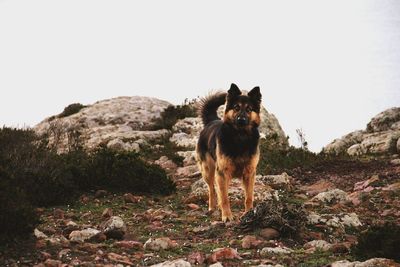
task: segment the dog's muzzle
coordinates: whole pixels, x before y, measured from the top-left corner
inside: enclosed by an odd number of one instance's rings
[[[236,120],[237,125],[241,126],[245,126],[248,125],[249,121],[250,120],[246,117],[248,116],[243,115],[239,115]]]

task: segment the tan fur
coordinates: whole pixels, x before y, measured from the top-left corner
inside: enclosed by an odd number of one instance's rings
[[[230,111],[225,112],[223,119],[223,120],[225,123],[229,123],[233,122],[235,114],[236,113],[232,110],[228,110]]]
[[[213,211],[216,207],[216,196],[218,200],[218,204],[222,214],[222,221],[234,220],[233,218],[228,195],[228,191],[230,183],[233,177],[241,178],[244,191],[245,199],[244,204],[246,212],[253,208],[254,194],[254,188],[256,169],[259,159],[259,151],[251,157],[247,157],[237,158],[234,160],[222,154],[219,149],[219,145],[217,142],[216,155],[216,163],[208,153],[206,155],[206,159],[202,161],[198,154],[198,164],[202,174],[203,179],[206,181],[209,189],[209,211]]]

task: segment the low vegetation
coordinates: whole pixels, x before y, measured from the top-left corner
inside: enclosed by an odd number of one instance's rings
[[[86,107],[85,105],[78,103],[73,103],[64,108],[63,112],[58,115],[57,117],[60,118],[65,117],[78,113],[82,108]]]
[[[381,258],[388,258],[400,262],[400,255],[399,251],[400,243],[400,226],[393,223],[387,223],[383,225],[375,225],[370,228],[365,232],[361,233],[358,237],[358,243],[353,249],[353,253],[357,259],[362,260],[368,259],[372,257]]]
[[[240,220],[238,228],[244,231],[254,231],[255,229],[270,228],[278,229],[282,236],[291,237],[296,237],[302,230],[307,220],[307,214],[301,202],[295,200],[287,194],[279,196],[279,199],[272,198],[259,203],[255,208],[244,215]]]
[[[0,221],[0,229],[5,230],[0,238],[6,238],[19,235],[31,231],[37,221],[37,216],[33,211],[33,207],[64,204],[72,201],[82,193],[98,189],[103,189],[113,192],[130,192],[142,194],[169,194],[175,190],[175,185],[167,176],[164,170],[157,166],[146,163],[136,153],[124,152],[118,152],[102,147],[92,152],[88,153],[80,149],[73,150],[64,154],[57,154],[54,150],[48,149],[46,140],[39,139],[32,130],[24,129],[1,128],[0,134],[0,211],[2,215]]]
[[[173,125],[180,119],[183,119],[187,117],[196,117],[197,115],[197,110],[195,106],[196,100],[191,100],[185,99],[184,103],[181,105],[174,106],[172,105],[168,106],[161,114],[160,118],[155,119],[154,124],[153,130],[166,129],[172,129]]]

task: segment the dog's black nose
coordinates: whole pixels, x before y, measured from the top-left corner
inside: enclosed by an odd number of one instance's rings
[[[244,116],[239,116],[237,119],[237,124],[241,126],[244,126],[248,124],[248,119]]]

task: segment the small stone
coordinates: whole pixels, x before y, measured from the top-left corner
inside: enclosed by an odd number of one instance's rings
[[[400,189],[400,182],[396,182],[398,183],[394,183],[383,188],[381,189],[384,191],[399,191]]]
[[[313,196],[312,201],[318,201],[326,203],[338,203],[336,202],[342,203],[348,201],[348,198],[347,193],[342,190],[338,189],[334,189],[329,191],[320,193],[314,197]]]
[[[272,228],[265,228],[260,231],[259,235],[265,239],[266,240],[271,240],[279,238],[280,234],[279,233],[276,229]]]
[[[192,232],[198,234],[205,233],[211,230],[211,227],[209,226],[201,226],[193,228]]]
[[[194,252],[188,256],[188,261],[193,265],[200,265],[204,263],[205,261],[205,254],[201,252]]]
[[[95,229],[89,228],[79,231],[72,231],[69,236],[70,241],[77,242],[84,242],[95,236],[100,233],[100,231]]]
[[[166,237],[161,237],[163,238],[159,238],[153,239],[151,238],[145,242],[144,247],[144,249],[149,250],[155,251],[166,250],[173,248],[177,246],[176,242],[175,242],[170,239]]]
[[[331,248],[332,246],[333,245],[324,240],[313,240],[303,245],[304,249],[311,249],[311,248],[315,249],[319,249],[323,251],[329,251]]]
[[[62,265],[62,262],[58,260],[48,259],[44,262],[45,267],[46,266],[47,267],[58,267]]]
[[[56,209],[53,211],[53,215],[55,219],[64,219],[64,211],[60,209]]]
[[[257,240],[256,236],[248,235],[242,239],[242,248],[246,249],[257,248],[261,243],[262,245],[263,241]]]
[[[100,228],[105,235],[109,238],[118,239],[122,239],[125,234],[127,229],[124,222],[121,217],[117,216],[112,216],[110,219],[104,222],[100,225]]]
[[[275,175],[257,176],[258,180],[262,181],[270,186],[274,189],[285,189],[287,190],[291,188],[292,186],[290,180],[293,178],[290,176],[285,172],[279,175]]]
[[[219,262],[209,265],[209,267],[225,267]]]
[[[189,209],[193,210],[197,210],[200,209],[200,206],[196,204],[192,203],[191,203],[187,205]]]
[[[306,194],[310,196],[314,196],[322,192],[324,192],[332,189],[334,185],[330,182],[325,180],[321,180],[311,185],[301,187],[302,190],[306,192]]]
[[[119,241],[114,244],[115,246],[125,248],[132,249],[136,249],[140,250],[143,249],[143,245],[142,243],[137,241],[133,241],[123,240],[124,241]]]
[[[400,267],[400,264],[393,261],[393,260],[381,258],[374,258],[363,262],[355,261],[357,262],[351,262],[347,260],[336,261],[336,262],[330,264],[329,266],[334,267]]]
[[[142,201],[143,197],[139,196],[134,196],[134,195],[130,193],[126,193],[126,195],[125,193],[123,197],[126,204],[127,203],[138,203]]]
[[[367,180],[355,183],[354,186],[354,191],[359,191],[363,190],[368,187],[374,184],[380,180],[378,175],[374,175]]]
[[[191,265],[190,263],[182,259],[178,259],[176,260],[163,262],[158,264],[152,265],[150,266],[157,267],[190,267]]]
[[[394,159],[390,161],[391,164],[396,166],[400,165],[400,159]]]
[[[34,228],[34,234],[37,239],[47,239],[48,237],[48,236],[36,228],[35,230]]]
[[[106,208],[102,213],[102,217],[105,218],[109,218],[113,216],[113,213],[111,208]]]
[[[272,254],[290,254],[294,251],[289,248],[283,247],[266,247],[262,249],[260,253],[261,256],[264,257],[270,256]]]
[[[114,253],[110,253],[106,256],[112,261],[113,261],[124,264],[129,265],[134,265],[132,261],[126,256],[121,255]]]
[[[214,251],[208,258],[207,256],[207,262],[210,263],[214,263],[225,260],[232,259],[243,259],[239,256],[238,251],[232,248],[220,248],[215,250]]]

